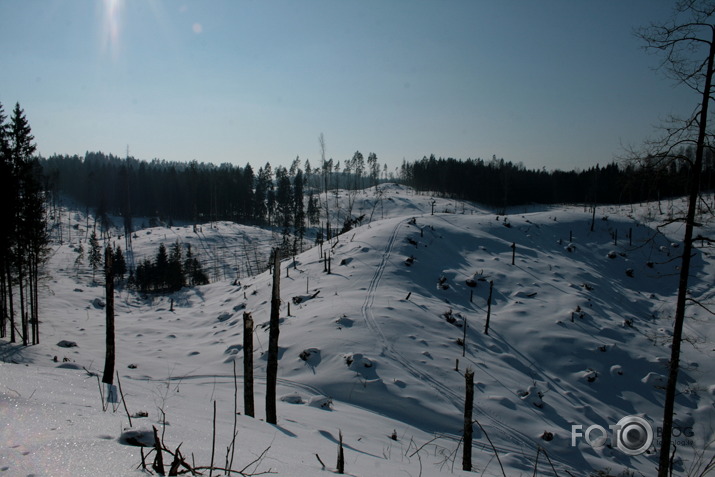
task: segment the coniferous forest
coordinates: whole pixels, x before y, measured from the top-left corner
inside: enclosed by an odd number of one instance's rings
[[[46,258],[48,247],[48,234],[46,216],[46,205],[41,166],[34,155],[36,148],[29,123],[18,102],[13,110],[9,121],[0,103],[0,175],[3,179],[0,238],[0,301],[2,305],[0,311],[0,337],[10,337],[11,343],[21,339],[24,345],[39,343],[39,333],[38,290],[42,264]]]
[[[183,163],[158,160],[146,161],[89,151],[84,157],[56,155],[40,160],[47,187],[55,199],[64,193],[97,214],[100,219],[107,214],[123,216],[130,223],[133,217],[146,217],[170,224],[176,219],[198,223],[216,220],[226,220],[249,224],[275,226],[302,238],[306,225],[316,226],[320,220],[320,194],[333,189],[358,189],[372,186],[382,181],[394,180],[413,187],[418,191],[473,201],[497,208],[531,203],[552,204],[560,203],[619,204],[666,198],[684,194],[689,175],[687,160],[671,162],[667,169],[640,165],[612,163],[577,171],[527,169],[523,165],[494,157],[490,160],[425,157],[413,162],[404,161],[397,173],[388,175],[372,152],[366,164],[359,150],[340,167],[340,161],[327,160],[311,168],[310,161],[294,160],[290,168],[266,164],[255,170],[249,163],[244,166],[193,162]],[[715,187],[715,162],[710,154],[704,164],[703,191]]]

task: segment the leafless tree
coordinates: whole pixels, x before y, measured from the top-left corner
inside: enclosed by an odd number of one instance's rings
[[[272,293],[270,317],[269,330],[269,341],[267,371],[266,408],[266,422],[277,425],[276,393],[278,362],[279,317],[280,301],[280,252],[278,247],[273,250],[273,274]]]
[[[708,110],[713,97],[713,78],[715,55],[715,3],[711,0],[682,0],[677,3],[672,18],[661,24],[653,24],[637,31],[637,35],[646,43],[645,49],[654,51],[663,56],[660,68],[681,85],[688,87],[696,93],[699,102],[688,118],[670,118],[666,124],[661,138],[647,143],[644,151],[639,155],[643,166],[653,168],[667,167],[677,161],[687,164],[690,170],[687,189],[688,205],[686,215],[678,219],[685,224],[671,353],[663,414],[662,441],[659,457],[658,477],[665,477],[669,474],[674,405],[678,375],[683,326],[688,298],[687,293],[691,259],[694,253],[694,243],[696,239],[706,241],[705,237],[695,236],[697,206],[700,196],[700,186],[705,150],[712,150],[712,135],[708,129]],[[694,148],[694,158],[684,152],[689,148]]]

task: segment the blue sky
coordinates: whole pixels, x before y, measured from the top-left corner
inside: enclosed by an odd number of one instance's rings
[[[320,159],[318,135],[324,133],[327,156],[344,162],[358,149],[366,156],[371,151],[392,170],[400,164],[429,155],[460,158],[497,156],[532,168],[573,169],[611,162],[629,145],[638,146],[667,115],[690,113],[698,98],[655,70],[659,59],[643,51],[632,30],[667,17],[673,2],[657,0],[441,0],[254,0],[4,0],[0,2],[0,99],[7,114],[18,100],[25,110],[41,154],[77,154],[98,150],[124,156],[127,146],[135,158],[259,165],[289,164],[297,156],[316,167]]]

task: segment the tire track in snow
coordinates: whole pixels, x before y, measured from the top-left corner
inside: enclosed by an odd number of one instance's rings
[[[369,284],[364,302],[361,308],[361,312],[368,327],[382,341],[382,354],[396,361],[416,379],[429,385],[456,408],[459,412],[463,412],[459,405],[463,399],[461,395],[430,375],[423,372],[416,367],[400,353],[393,348],[375,319],[372,309],[375,301],[375,296],[393,249],[398,233],[408,219],[404,219],[397,223],[388,241],[380,263],[377,268]],[[533,450],[536,445],[532,440],[524,437],[515,429],[474,403],[474,410],[478,413],[492,421],[491,431],[496,432],[515,445],[511,448],[500,447],[499,452],[508,452],[523,453],[525,449]]]

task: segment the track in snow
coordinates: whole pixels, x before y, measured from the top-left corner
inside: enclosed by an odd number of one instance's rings
[[[368,286],[365,300],[361,308],[361,312],[369,329],[380,339],[382,346],[382,354],[398,363],[416,379],[427,384],[453,405],[458,412],[462,412],[461,404],[463,399],[461,395],[430,375],[423,372],[416,367],[405,357],[394,348],[386,337],[376,320],[372,311],[375,300],[376,293],[392,252],[398,234],[401,228],[408,220],[404,219],[397,223],[388,241],[380,263],[377,268]],[[510,452],[523,453],[527,448],[530,453],[536,445],[532,440],[524,436],[515,429],[493,415],[484,411],[475,403],[475,411],[482,416],[488,418],[492,423],[490,427],[490,432],[501,434],[505,439],[515,444],[510,448],[500,447],[499,452]]]

